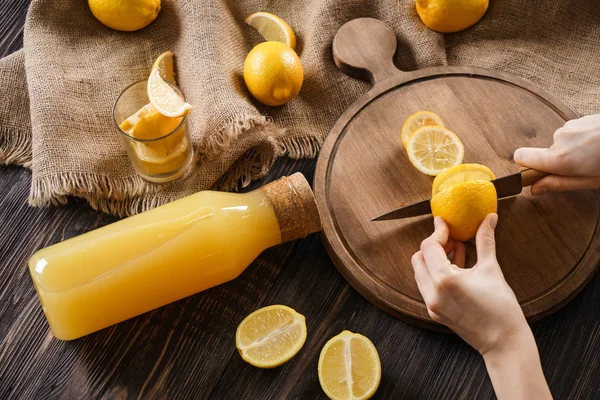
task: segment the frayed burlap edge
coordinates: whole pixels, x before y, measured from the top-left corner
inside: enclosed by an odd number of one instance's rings
[[[31,131],[0,126],[0,164],[11,165],[19,165],[27,168],[31,168],[32,158],[32,144]]]
[[[255,147],[246,152],[242,157],[234,162],[228,170],[217,182],[212,188],[219,190],[230,191],[248,186],[251,182],[266,175],[278,157],[286,155],[293,159],[308,158],[316,157],[324,140],[315,136],[290,138],[285,136],[285,129],[278,128],[270,118],[262,116],[253,116],[251,117],[233,119],[227,123],[225,128],[221,130],[206,141],[202,147],[206,151],[202,156],[212,159],[228,149],[232,142],[238,139],[243,133],[255,128],[266,130],[266,135],[273,140],[270,147],[267,143]]]
[[[256,128],[263,129],[266,136],[276,139],[281,154],[286,154],[291,158],[295,159],[306,158],[315,158],[324,139],[315,136],[301,137],[285,137],[286,130],[276,126],[271,118],[263,116],[246,116],[233,118],[226,123],[223,128],[212,135],[208,135],[206,139],[201,143],[200,147],[203,151],[202,156],[208,159],[213,159],[229,149],[232,143],[239,139],[242,134]]]
[[[199,162],[214,159],[228,150],[233,143],[251,130],[260,129],[260,134],[268,138],[262,144],[251,148],[232,164],[225,174],[213,185],[212,189],[229,191],[248,186],[252,181],[265,176],[277,158],[286,154],[292,158],[314,158],[318,153],[323,139],[316,137],[308,137],[288,138],[284,136],[285,130],[277,127],[272,120],[263,116],[239,116],[228,121],[223,128],[203,141],[200,146]],[[122,217],[133,215],[159,206],[172,200],[160,194],[162,192],[151,193],[147,191],[150,184],[133,177],[119,178],[111,178],[102,175],[79,173],[60,173],[33,180],[28,203],[32,206],[52,206],[65,204],[70,196],[85,199],[93,209]]]

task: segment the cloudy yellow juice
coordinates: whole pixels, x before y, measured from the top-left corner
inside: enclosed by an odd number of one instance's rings
[[[182,298],[235,278],[266,248],[281,243],[282,237],[275,213],[264,191],[258,190],[245,194],[234,194],[208,191],[202,192],[38,251],[30,260],[29,267],[37,292],[54,335],[63,340],[74,339]]]

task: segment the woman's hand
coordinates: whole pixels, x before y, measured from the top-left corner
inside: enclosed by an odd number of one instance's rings
[[[429,314],[433,320],[449,327],[482,354],[498,399],[548,399],[552,398],[543,374],[535,341],[514,293],[505,280],[496,258],[495,236],[494,232],[498,219],[497,214],[490,214],[482,222],[476,236],[477,264],[469,269],[464,269],[465,249],[463,243],[449,238],[449,227],[440,216],[434,220],[435,232],[422,242],[421,249],[412,258],[416,281],[427,306]],[[453,252],[453,263],[447,257]]]
[[[515,160],[519,165],[547,172],[552,174],[542,179],[532,186],[531,190],[534,195],[542,194],[548,192],[559,192],[572,190],[600,188],[600,114],[568,121],[565,125],[554,133],[554,144],[549,148],[542,149],[538,148],[521,148],[516,151],[514,156]]]
[[[465,249],[463,243],[449,238],[449,228],[445,221],[439,217],[434,220],[435,232],[421,243],[421,249],[412,258],[416,281],[433,320],[449,327],[482,354],[498,350],[511,345],[511,341],[530,331],[522,311],[513,292],[506,282],[496,259],[494,230],[498,219],[497,214],[490,214],[484,219],[476,235],[477,255],[477,263],[472,269],[464,269]],[[453,251],[453,264],[447,257]]]

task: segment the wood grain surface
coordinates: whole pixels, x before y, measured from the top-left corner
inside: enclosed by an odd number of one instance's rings
[[[423,239],[432,233],[432,215],[396,220],[372,222],[371,218],[393,209],[431,197],[432,177],[422,174],[412,166],[401,142],[400,131],[407,118],[419,110],[433,111],[441,117],[445,126],[459,136],[465,147],[464,163],[485,164],[499,177],[517,173],[520,169],[512,157],[517,147],[549,147],[553,141],[553,132],[577,115],[554,96],[528,82],[494,70],[472,67],[438,67],[409,72],[399,71],[392,63],[396,48],[396,36],[383,22],[370,18],[359,18],[346,23],[338,31],[333,42],[333,56],[337,66],[347,74],[371,81],[374,87],[344,113],[328,135],[320,154],[316,170],[315,191],[323,221],[323,232],[329,253],[340,271],[352,285],[371,302],[395,316],[425,327],[440,329],[431,319],[415,282],[411,259]],[[500,220],[496,233],[498,259],[507,281],[514,291],[528,320],[537,320],[566,304],[592,277],[600,265],[600,190],[591,190],[535,197],[527,189],[518,196],[498,201]],[[474,244],[468,242],[467,267],[476,263]]]
[[[72,201],[66,206],[46,209],[30,208],[26,204],[30,182],[30,171],[14,167],[0,167],[0,399],[252,399],[326,399],[319,386],[316,370],[319,352],[327,340],[344,329],[360,332],[370,337],[380,352],[384,378],[374,399],[494,399],[493,391],[480,356],[455,336],[434,333],[413,327],[389,316],[366,301],[345,282],[328,257],[318,235],[268,250],[237,280],[154,311],[73,342],[61,342],[52,338],[36,296],[25,263],[34,250],[112,222],[116,219],[93,211],[82,202]],[[596,276],[577,297],[560,311],[532,326],[539,347],[544,370],[556,399],[594,399],[600,396],[600,280]],[[287,304],[307,316],[308,337],[305,347],[293,360],[275,370],[259,370],[244,363],[235,350],[234,336],[237,325],[245,315],[259,307],[278,303]],[[0,54],[6,55],[20,47],[27,0],[0,1]],[[280,160],[268,177],[255,184],[259,185],[299,170],[312,180],[315,160],[292,161]]]

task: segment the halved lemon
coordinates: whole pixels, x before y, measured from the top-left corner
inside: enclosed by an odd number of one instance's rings
[[[147,94],[151,104],[163,115],[169,117],[181,117],[188,114],[193,107],[185,101],[162,77],[159,68],[153,69],[148,80]]]
[[[377,350],[371,341],[365,336],[345,330],[328,341],[321,351],[318,366],[318,375],[321,386],[327,396],[333,400],[361,400],[371,398],[378,389],[381,378],[381,365]]]
[[[265,40],[270,41],[275,41],[284,43],[293,49],[295,49],[296,43],[296,38],[294,32],[287,22],[273,14],[266,12],[255,12],[245,19],[245,23],[254,28],[262,35]]]
[[[417,130],[410,139],[407,146],[407,153],[412,164],[420,171],[428,175],[436,176],[448,168],[461,164],[464,156],[464,146],[456,134],[443,127],[437,126],[427,126]]]
[[[247,316],[239,325],[236,334],[236,346],[242,358],[251,365],[261,368],[273,368],[279,366],[288,361],[298,353],[305,343],[307,332],[306,328],[305,317],[289,307],[281,305],[272,305],[258,310]]]
[[[176,84],[174,73],[174,69],[173,54],[171,51],[166,51],[159,56],[155,61],[152,67],[152,71],[158,70],[163,80],[172,84]]]
[[[443,190],[459,183],[478,180],[491,181],[495,179],[494,173],[486,166],[479,164],[462,164],[448,169],[437,175],[433,182],[432,189],[432,197]]]
[[[415,113],[408,117],[403,126],[401,132],[401,139],[404,147],[406,148],[410,139],[415,132],[419,129],[426,126],[436,126],[445,127],[440,117],[436,114],[432,112],[428,111],[420,111]]]

